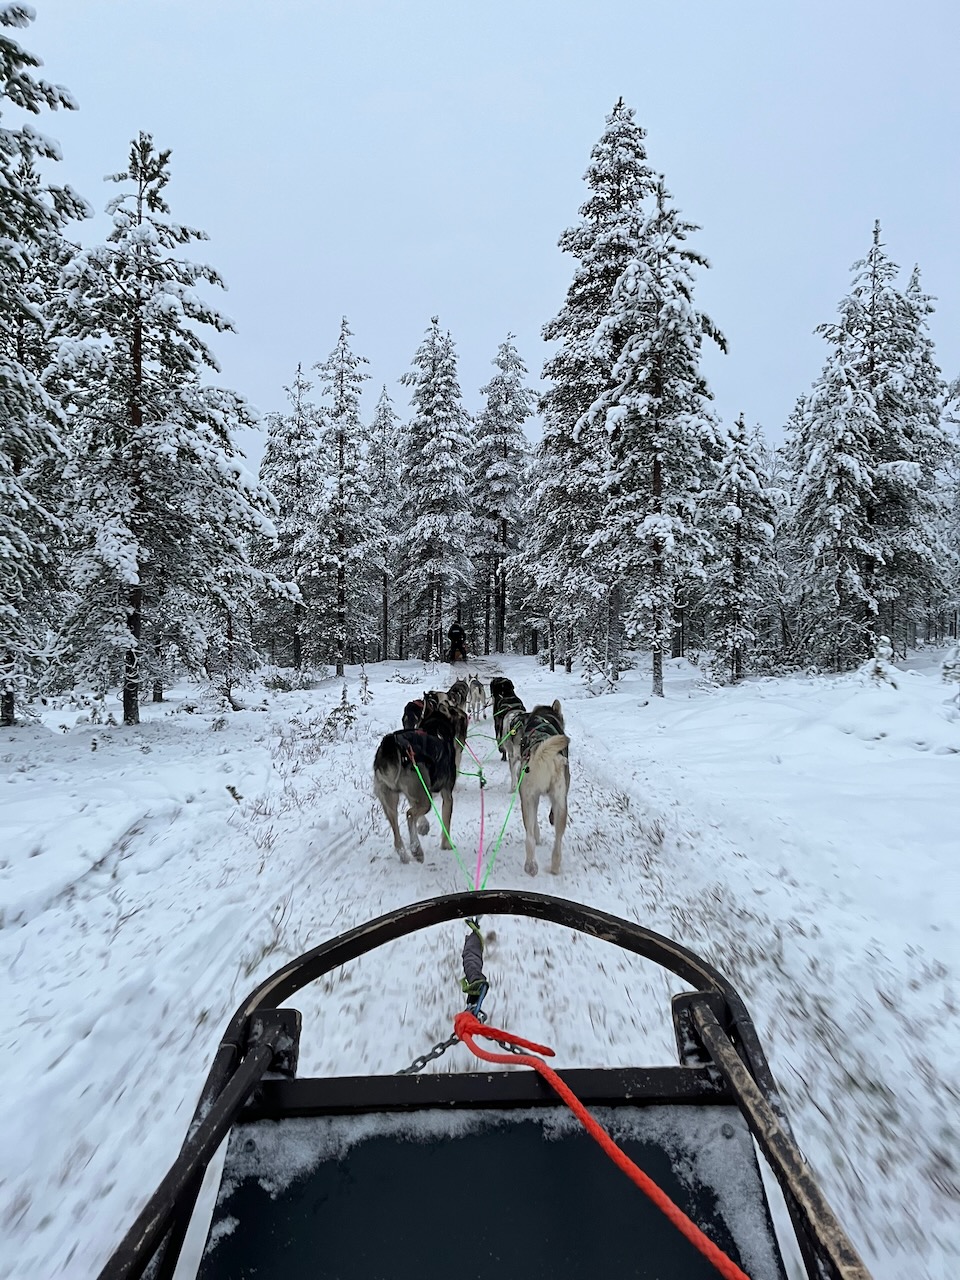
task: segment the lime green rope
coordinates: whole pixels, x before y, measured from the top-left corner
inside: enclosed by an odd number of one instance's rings
[[[445,825],[431,793],[414,758],[411,761],[439,824],[451,847],[458,863],[465,876],[469,889],[474,888],[470,875],[462,860],[458,849]]]
[[[496,841],[481,883],[480,888],[484,888],[491,873],[513,808],[524,776],[528,769],[524,765],[520,772],[517,784],[513,791],[505,818]]]

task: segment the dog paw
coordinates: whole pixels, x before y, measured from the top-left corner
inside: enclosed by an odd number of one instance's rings
[[[442,850],[452,850],[453,846],[445,837],[441,840],[441,844],[440,846]]]
[[[424,861],[424,853],[422,847],[418,846],[410,851],[415,861],[422,864]]]
[[[417,830],[420,835],[425,835],[429,833],[430,828],[428,819],[424,817],[417,820]]]
[[[531,876],[536,876],[538,873],[538,864],[534,861],[527,861],[524,865],[524,871]]]
[[[410,863],[410,856],[404,848],[399,848],[395,851],[399,854],[400,862],[405,865]]]

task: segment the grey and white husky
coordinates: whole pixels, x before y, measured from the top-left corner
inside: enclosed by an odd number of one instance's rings
[[[564,731],[564,722],[559,699],[549,705],[538,705],[524,717],[518,734],[519,742],[520,788],[521,812],[525,830],[525,871],[532,876],[538,873],[534,847],[540,842],[538,814],[540,799],[548,795],[551,804],[549,819],[555,829],[550,872],[558,875],[561,869],[562,839],[567,821],[567,802],[570,780],[568,749],[571,741]]]
[[[474,674],[470,679],[468,688],[467,709],[468,714],[472,719],[481,718],[486,718],[486,700],[485,689],[479,678],[479,674]]]

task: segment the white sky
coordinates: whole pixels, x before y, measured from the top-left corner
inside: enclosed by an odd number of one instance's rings
[[[225,382],[265,411],[281,407],[296,364],[324,358],[335,344],[341,314],[349,317],[357,350],[371,360],[366,412],[385,381],[403,414],[408,392],[397,385],[433,313],[454,333],[467,406],[477,408],[497,345],[511,329],[534,376],[546,355],[539,328],[561,305],[572,268],[555,244],[585,196],[582,176],[606,115],[621,93],[648,132],[648,150],[685,216],[703,227],[695,243],[712,260],[697,297],[729,338],[730,355],[709,357],[707,373],[725,419],[742,410],[774,435],[823,362],[815,325],[831,319],[878,216],[891,257],[905,269],[919,261],[926,289],[940,298],[932,327],[945,375],[960,373],[957,141],[960,91],[956,67],[960,30],[956,0],[794,0],[684,1],[454,0],[36,0],[37,22],[18,38],[44,60],[46,76],[71,88],[82,109],[41,122],[64,145],[61,172],[100,211],[109,195],[102,176],[123,166],[130,139],[142,128],[173,151],[170,199],[174,216],[210,233],[202,252],[229,283],[222,305],[240,333],[217,341]],[[102,236],[101,220],[83,236]]]

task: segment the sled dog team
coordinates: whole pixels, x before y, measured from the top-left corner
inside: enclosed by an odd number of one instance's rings
[[[487,699],[478,675],[469,680],[459,679],[446,691],[431,690],[405,705],[401,729],[384,735],[374,759],[374,792],[389,822],[401,863],[424,860],[419,836],[428,833],[431,796],[440,796],[442,824],[441,848],[448,849],[453,806],[453,795],[470,718],[486,717]],[[551,871],[558,875],[561,868],[561,846],[567,819],[567,799],[570,777],[567,737],[559,700],[527,710],[510,680],[499,676],[490,681],[494,729],[502,758],[508,762],[512,789],[518,787],[525,838],[525,871],[532,876],[539,872],[534,849],[540,841],[538,814],[541,799],[547,795],[551,805],[549,817],[554,829]],[[397,808],[402,795],[407,801],[408,851],[401,836]]]

